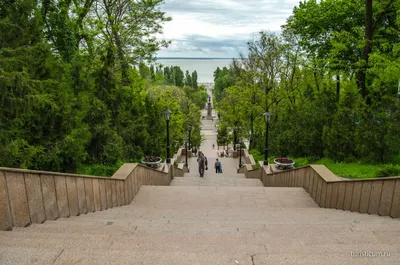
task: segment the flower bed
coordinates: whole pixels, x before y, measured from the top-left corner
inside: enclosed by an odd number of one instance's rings
[[[145,156],[143,160],[142,159],[141,163],[153,168],[157,168],[160,164],[162,161],[163,160],[159,157],[155,156]]]
[[[277,168],[282,169],[287,169],[293,167],[295,163],[295,161],[289,158],[276,158],[274,161],[276,165]]]

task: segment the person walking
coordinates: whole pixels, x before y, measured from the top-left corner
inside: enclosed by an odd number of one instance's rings
[[[196,158],[197,155],[197,148],[196,147],[192,147],[192,152]]]
[[[215,172],[218,173],[222,173],[222,167],[221,163],[217,157],[215,164]]]
[[[199,157],[197,158],[199,174],[200,174],[200,177],[204,177],[204,171],[208,169],[208,163],[207,159],[202,152],[199,151]]]

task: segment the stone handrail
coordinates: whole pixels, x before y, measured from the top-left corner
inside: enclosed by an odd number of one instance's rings
[[[42,223],[46,220],[54,220],[60,217],[68,217],[125,205],[130,203],[142,185],[169,185],[173,177],[172,164],[164,164],[161,171],[137,164],[126,163],[110,178],[52,172],[6,168],[0,168],[0,230],[9,230],[13,227],[23,227],[33,223]]]
[[[181,164],[185,157],[186,152],[185,148],[179,148],[177,152],[173,157],[172,162],[172,164],[174,164],[174,160],[175,161],[179,164]],[[179,165],[177,166],[179,167],[173,167],[173,176],[176,177],[183,177],[185,172],[186,173],[189,172],[188,168],[184,167],[182,167]],[[189,157],[193,156],[192,155],[192,153],[189,149],[188,152]]]
[[[243,149],[243,154],[245,162],[245,164],[255,165],[256,163],[256,162],[252,155],[248,153],[250,152],[246,149]]]
[[[252,164],[246,164],[244,167],[244,173],[246,177],[246,178],[259,179],[260,179],[261,175],[261,168],[253,169]]]
[[[346,180],[339,178],[323,165],[312,165],[304,167],[280,172],[271,173],[267,173],[267,166],[264,166],[261,175],[261,179],[265,187],[303,187],[320,207],[338,209],[355,212],[373,214],[377,214],[383,216],[390,216],[394,218],[400,218],[400,178],[393,177],[389,178],[361,179],[354,180],[346,179]]]
[[[252,155],[251,155],[247,149],[242,149],[242,152],[244,160],[245,165],[236,172],[240,173],[244,173],[247,179],[248,178],[256,178],[260,179],[261,177],[261,173],[260,168],[255,169],[251,166],[256,165],[256,162]]]

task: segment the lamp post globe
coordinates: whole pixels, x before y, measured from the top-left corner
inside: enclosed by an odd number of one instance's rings
[[[170,110],[166,110],[163,112],[163,116],[166,122],[167,126],[167,144],[166,148],[167,154],[166,163],[171,163],[170,154],[170,149],[169,132],[169,126],[170,116],[172,112]]]
[[[269,128],[269,124],[272,114],[270,112],[266,112],[262,115],[264,115],[264,117],[266,125],[266,140],[264,154],[264,165],[268,165],[268,140]]]

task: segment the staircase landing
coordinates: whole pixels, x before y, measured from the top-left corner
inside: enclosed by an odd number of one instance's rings
[[[0,232],[0,264],[145,264],[219,264],[228,265],[245,264],[252,265],[275,264],[400,264],[400,258],[400,228],[399,221],[390,218],[319,208],[301,188],[225,187],[181,187],[143,186],[130,205],[76,217],[64,218],[6,232]],[[360,257],[362,251],[377,252],[390,252],[390,257],[378,257],[372,258]]]

